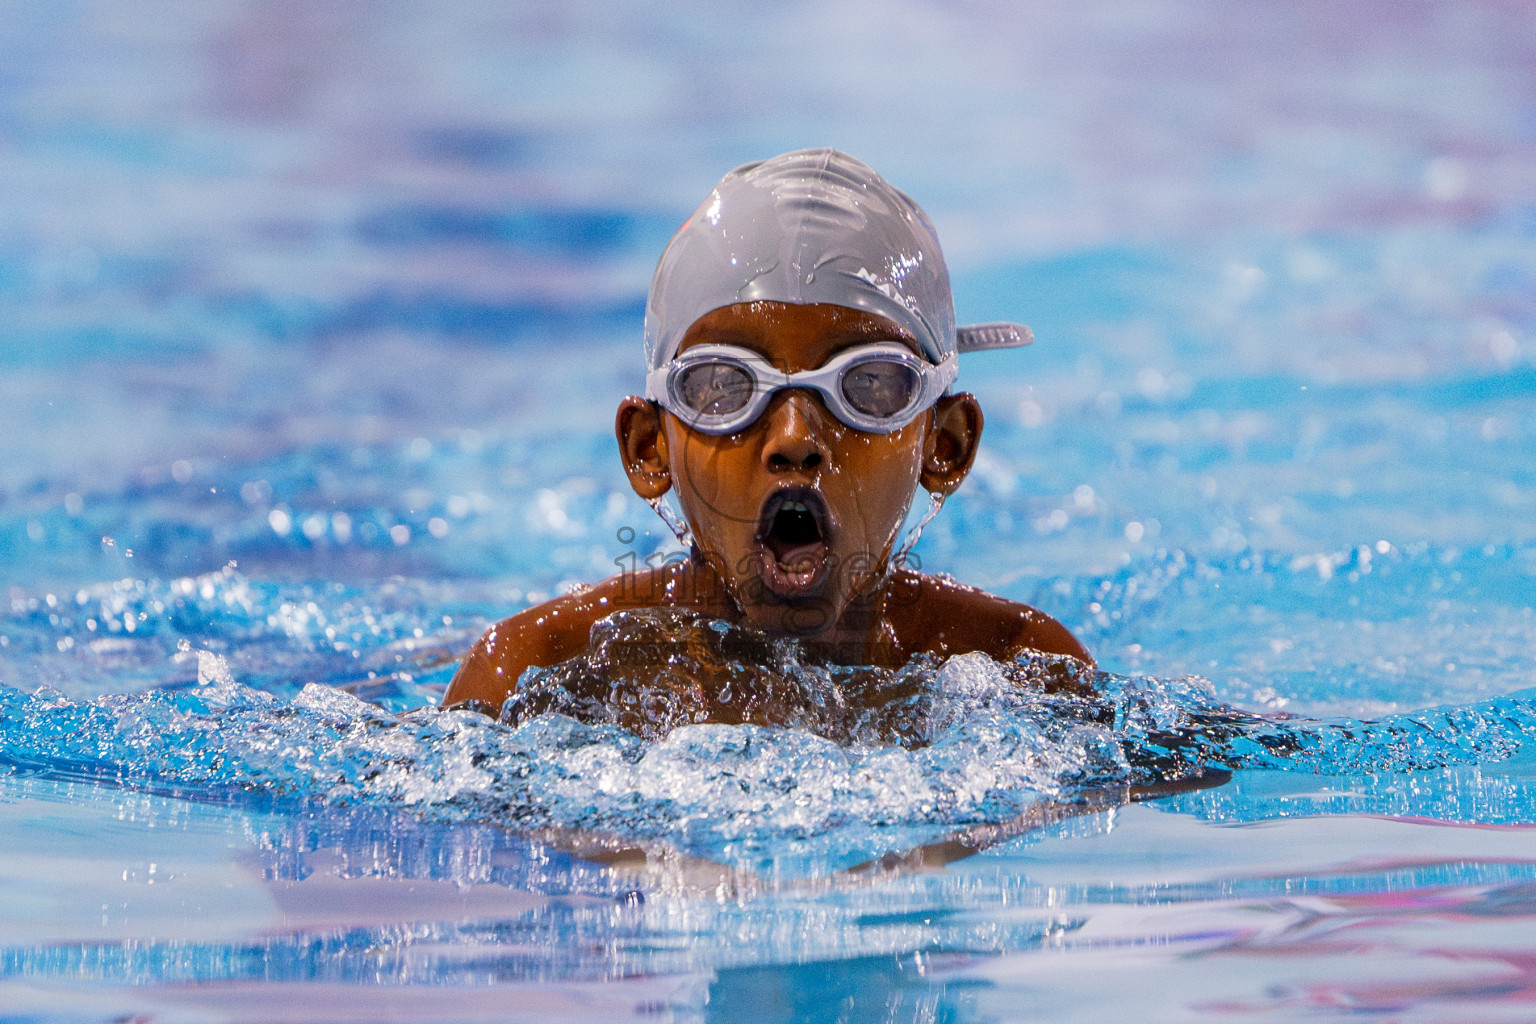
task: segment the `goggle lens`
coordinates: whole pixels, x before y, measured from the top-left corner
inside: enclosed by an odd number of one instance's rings
[[[683,369],[677,379],[677,393],[686,405],[697,414],[715,416],[736,413],[746,406],[752,395],[754,380],[745,368],[731,363],[711,361],[696,363]]]
[[[870,360],[857,365],[846,372],[841,381],[841,391],[847,402],[860,412],[872,417],[887,418],[902,412],[914,401],[922,389],[922,383],[914,369],[902,363],[890,360]]]

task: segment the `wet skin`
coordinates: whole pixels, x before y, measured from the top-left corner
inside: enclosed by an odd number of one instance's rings
[[[946,495],[960,485],[974,461],[982,426],[980,407],[971,394],[951,394],[890,434],[866,433],[839,422],[813,390],[792,388],[776,393],[759,419],[735,434],[716,436],[700,433],[645,399],[628,397],[619,406],[615,423],[625,470],[636,493],[649,500],[673,490],[697,542],[687,561],[619,576],[512,616],[488,630],[462,664],[443,700],[446,704],[474,701],[494,712],[513,690],[524,668],[556,664],[586,650],[592,623],[622,608],[668,605],[684,607],[777,637],[796,637],[810,655],[834,663],[899,666],[921,651],[942,655],[979,651],[1003,660],[1029,648],[1091,661],[1089,654],[1063,626],[1040,611],[948,580],[886,567],[909,505],[919,488]],[[883,317],[836,305],[753,302],[725,307],[703,316],[689,328],[678,351],[704,344],[728,344],[758,351],[786,373],[814,369],[848,347],[892,341],[919,352],[915,338]]]

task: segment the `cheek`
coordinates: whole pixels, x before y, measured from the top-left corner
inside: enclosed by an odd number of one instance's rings
[[[678,429],[667,431],[668,453],[679,501],[694,533],[702,539],[717,542],[745,523],[756,528],[756,508],[748,508],[751,476],[755,461],[747,447],[728,438],[714,438]]]
[[[875,554],[892,540],[904,517],[918,484],[922,459],[920,429],[910,426],[892,435],[858,438],[846,450],[838,468],[852,513],[846,525],[850,532],[859,535],[859,543]]]

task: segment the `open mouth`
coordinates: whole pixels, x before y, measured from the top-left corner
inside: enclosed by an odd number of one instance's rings
[[[819,588],[830,564],[829,538],[829,518],[824,500],[817,491],[807,488],[789,488],[772,493],[764,503],[756,538],[761,547],[762,577],[768,589],[779,596],[788,598],[806,596]]]

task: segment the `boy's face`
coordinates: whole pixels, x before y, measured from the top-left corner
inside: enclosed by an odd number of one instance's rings
[[[721,436],[700,433],[663,411],[658,451],[667,464],[683,510],[699,547],[726,581],[750,626],[773,635],[813,635],[838,623],[851,600],[869,591],[878,578],[921,477],[932,415],[928,409],[890,434],[866,433],[839,422],[814,390],[789,388],[776,393],[760,417],[738,433]],[[897,342],[919,353],[915,338],[893,322],[870,313],[830,304],[799,305],[764,301],[727,306],[699,318],[686,333],[678,352],[703,344],[729,344],[758,352],[786,373],[815,369],[846,348],[878,342]]]

